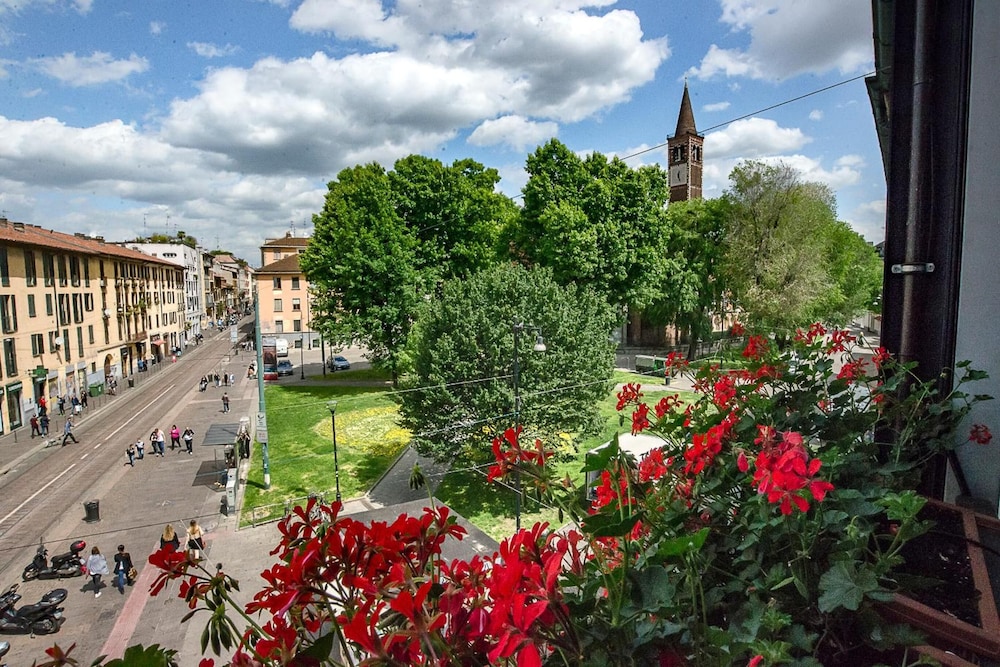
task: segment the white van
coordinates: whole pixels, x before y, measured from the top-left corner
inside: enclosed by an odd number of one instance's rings
[[[279,357],[288,357],[288,352],[289,346],[287,340],[282,338],[276,338],[275,343],[276,355]]]

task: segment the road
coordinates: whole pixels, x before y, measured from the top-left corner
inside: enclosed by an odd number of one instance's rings
[[[228,330],[206,338],[200,346],[190,346],[175,363],[165,362],[138,376],[134,389],[122,381],[118,396],[91,403],[74,430],[79,443],[41,448],[39,441],[4,442],[6,474],[0,476],[0,587],[20,582],[21,604],[35,603],[50,588],[63,587],[70,591],[64,606],[66,621],[58,634],[46,636],[7,635],[12,651],[6,658],[10,665],[30,665],[33,660],[44,658],[44,649],[56,641],[64,647],[77,643],[73,655],[86,664],[102,652],[121,644],[142,642],[175,645],[183,638],[179,624],[184,602],[171,597],[149,598],[145,591],[154,574],[144,560],[157,546],[161,530],[168,521],[181,531],[192,518],[197,518],[210,535],[219,522],[224,493],[214,485],[222,468],[223,447],[203,444],[210,426],[237,423],[257,408],[256,382],[245,379],[250,353],[233,356]],[[118,543],[125,543],[140,571],[140,582],[120,596],[107,576],[101,598],[95,599],[89,577],[21,583],[20,574],[42,540],[52,554],[63,553],[76,538],[99,547],[111,562]],[[155,426],[168,433],[172,425],[195,428],[194,455],[168,448],[163,458],[152,456],[147,445],[145,459],[128,467],[125,446],[139,438],[146,440]],[[204,374],[217,371],[235,373],[235,386],[198,391],[198,379]],[[99,500],[100,522],[85,523],[84,502]],[[222,415],[222,391],[230,395],[231,413]],[[7,460],[18,447],[23,456],[13,465]],[[61,433],[62,420],[53,420],[53,433]]]

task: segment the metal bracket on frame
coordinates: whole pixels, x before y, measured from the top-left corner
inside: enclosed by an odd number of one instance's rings
[[[928,273],[932,273],[936,266],[932,263],[906,263],[904,264],[895,264],[891,266],[891,272],[894,274],[905,274]]]

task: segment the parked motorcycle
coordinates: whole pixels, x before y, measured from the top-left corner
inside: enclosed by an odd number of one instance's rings
[[[23,597],[17,593],[18,584],[14,584],[0,596],[0,633],[11,634],[49,634],[57,632],[64,620],[62,616],[63,608],[58,606],[67,596],[67,590],[60,588],[54,589],[45,594],[39,602],[31,605],[26,605],[15,609],[15,605]]]
[[[22,573],[22,580],[27,581],[35,579],[50,579],[81,576],[83,572],[83,567],[85,560],[79,555],[86,547],[86,542],[81,539],[70,544],[70,551],[53,557],[50,562],[47,557],[48,553],[44,545],[40,544],[31,564],[25,567]]]

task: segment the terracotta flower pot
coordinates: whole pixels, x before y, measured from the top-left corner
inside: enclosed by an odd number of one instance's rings
[[[936,556],[929,552],[928,546],[920,542],[923,537],[915,539],[908,546],[933,559],[966,561],[971,575],[970,585],[975,587],[968,596],[974,618],[959,618],[958,614],[944,612],[918,600],[920,593],[916,592],[911,596],[897,594],[892,601],[884,606],[884,610],[891,618],[905,622],[925,632],[935,646],[950,649],[964,649],[978,656],[1000,659],[1000,616],[997,609],[997,602],[987,569],[986,556],[982,547],[984,534],[1000,538],[1000,520],[957,506],[930,500],[925,508],[928,514],[947,518],[947,523],[953,523],[962,532],[942,538],[936,527],[937,538],[947,543],[952,551],[949,556]],[[944,567],[929,572],[930,576],[943,577]],[[960,582],[945,582],[957,589]]]

